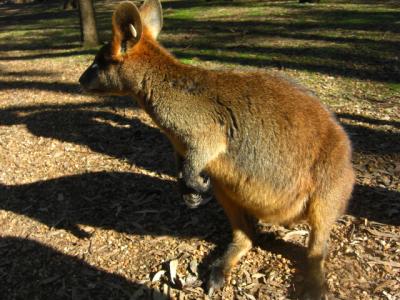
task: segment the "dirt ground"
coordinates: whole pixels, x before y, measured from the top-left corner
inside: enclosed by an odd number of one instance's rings
[[[195,210],[188,209],[181,201],[175,187],[172,147],[147,116],[129,98],[101,98],[84,95],[79,91],[77,79],[90,62],[96,50],[79,48],[76,13],[62,11],[60,3],[45,3],[24,5],[0,4],[0,299],[205,299],[204,285],[210,263],[221,254],[230,239],[230,228],[223,211],[214,200]],[[204,67],[269,68],[294,78],[311,89],[333,110],[352,138],[357,182],[347,214],[337,221],[331,234],[326,276],[331,299],[400,299],[400,68],[398,46],[400,42],[400,9],[395,1],[383,1],[378,5],[366,0],[351,4],[329,2],[319,6],[309,5],[301,23],[285,27],[284,23],[305,8],[293,2],[247,1],[204,3],[200,1],[164,1],[165,30],[160,40],[183,61]],[[296,299],[304,277],[305,247],[309,229],[304,223],[290,229],[258,223],[259,234],[252,249],[234,270],[231,282],[214,299]],[[336,31],[343,30],[338,38],[329,26],[312,27],[312,10],[329,14],[336,10],[343,19],[333,16]],[[96,7],[103,40],[108,36],[111,1],[99,1]],[[211,33],[209,45],[201,35]],[[291,45],[306,47],[300,53]],[[269,57],[259,53],[264,46]],[[273,17],[260,17],[260,11]],[[296,28],[296,37],[290,34]],[[270,29],[262,31],[264,25]]]

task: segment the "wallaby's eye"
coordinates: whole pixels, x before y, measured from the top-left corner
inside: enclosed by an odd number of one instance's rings
[[[98,64],[97,63],[93,63],[91,67],[91,69],[97,69],[98,68]]]

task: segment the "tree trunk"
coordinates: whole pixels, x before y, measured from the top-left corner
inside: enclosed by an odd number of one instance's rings
[[[90,47],[99,45],[96,25],[95,16],[93,2],[92,0],[79,0],[80,21],[81,29],[81,39],[84,47]]]
[[[77,0],[65,0],[64,3],[63,8],[66,10],[76,9],[78,7],[77,2]]]

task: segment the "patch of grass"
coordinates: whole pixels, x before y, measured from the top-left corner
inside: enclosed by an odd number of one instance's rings
[[[396,92],[400,92],[400,83],[389,83],[388,86],[390,89]]]
[[[193,59],[187,58],[183,58],[179,60],[181,61],[181,62],[185,64],[191,65],[195,64],[195,60]]]
[[[171,18],[187,20],[195,18],[206,11],[207,11],[207,9],[201,8],[195,8],[197,7],[193,8],[184,9],[174,10],[166,13],[165,17],[167,18]]]

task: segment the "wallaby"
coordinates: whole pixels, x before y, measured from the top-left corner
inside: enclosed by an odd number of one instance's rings
[[[351,160],[351,144],[345,132],[332,115],[312,94],[280,76],[262,72],[238,72],[223,70],[208,70],[181,63],[156,41],[163,24],[162,11],[159,0],[146,0],[139,9],[129,1],[120,3],[112,16],[112,41],[100,49],[93,63],[81,76],[80,83],[86,92],[103,95],[132,95],[171,141],[178,155],[185,185],[198,193],[207,192],[212,184],[214,194],[230,221],[233,232],[233,240],[224,255],[212,265],[208,286],[210,290],[222,287],[231,270],[240,259],[252,246],[252,228],[248,216],[273,224],[287,224],[306,219],[311,228],[308,255],[308,267],[302,299],[320,299],[325,293],[323,265],[330,229],[337,218],[344,212],[353,188],[354,176]]]

